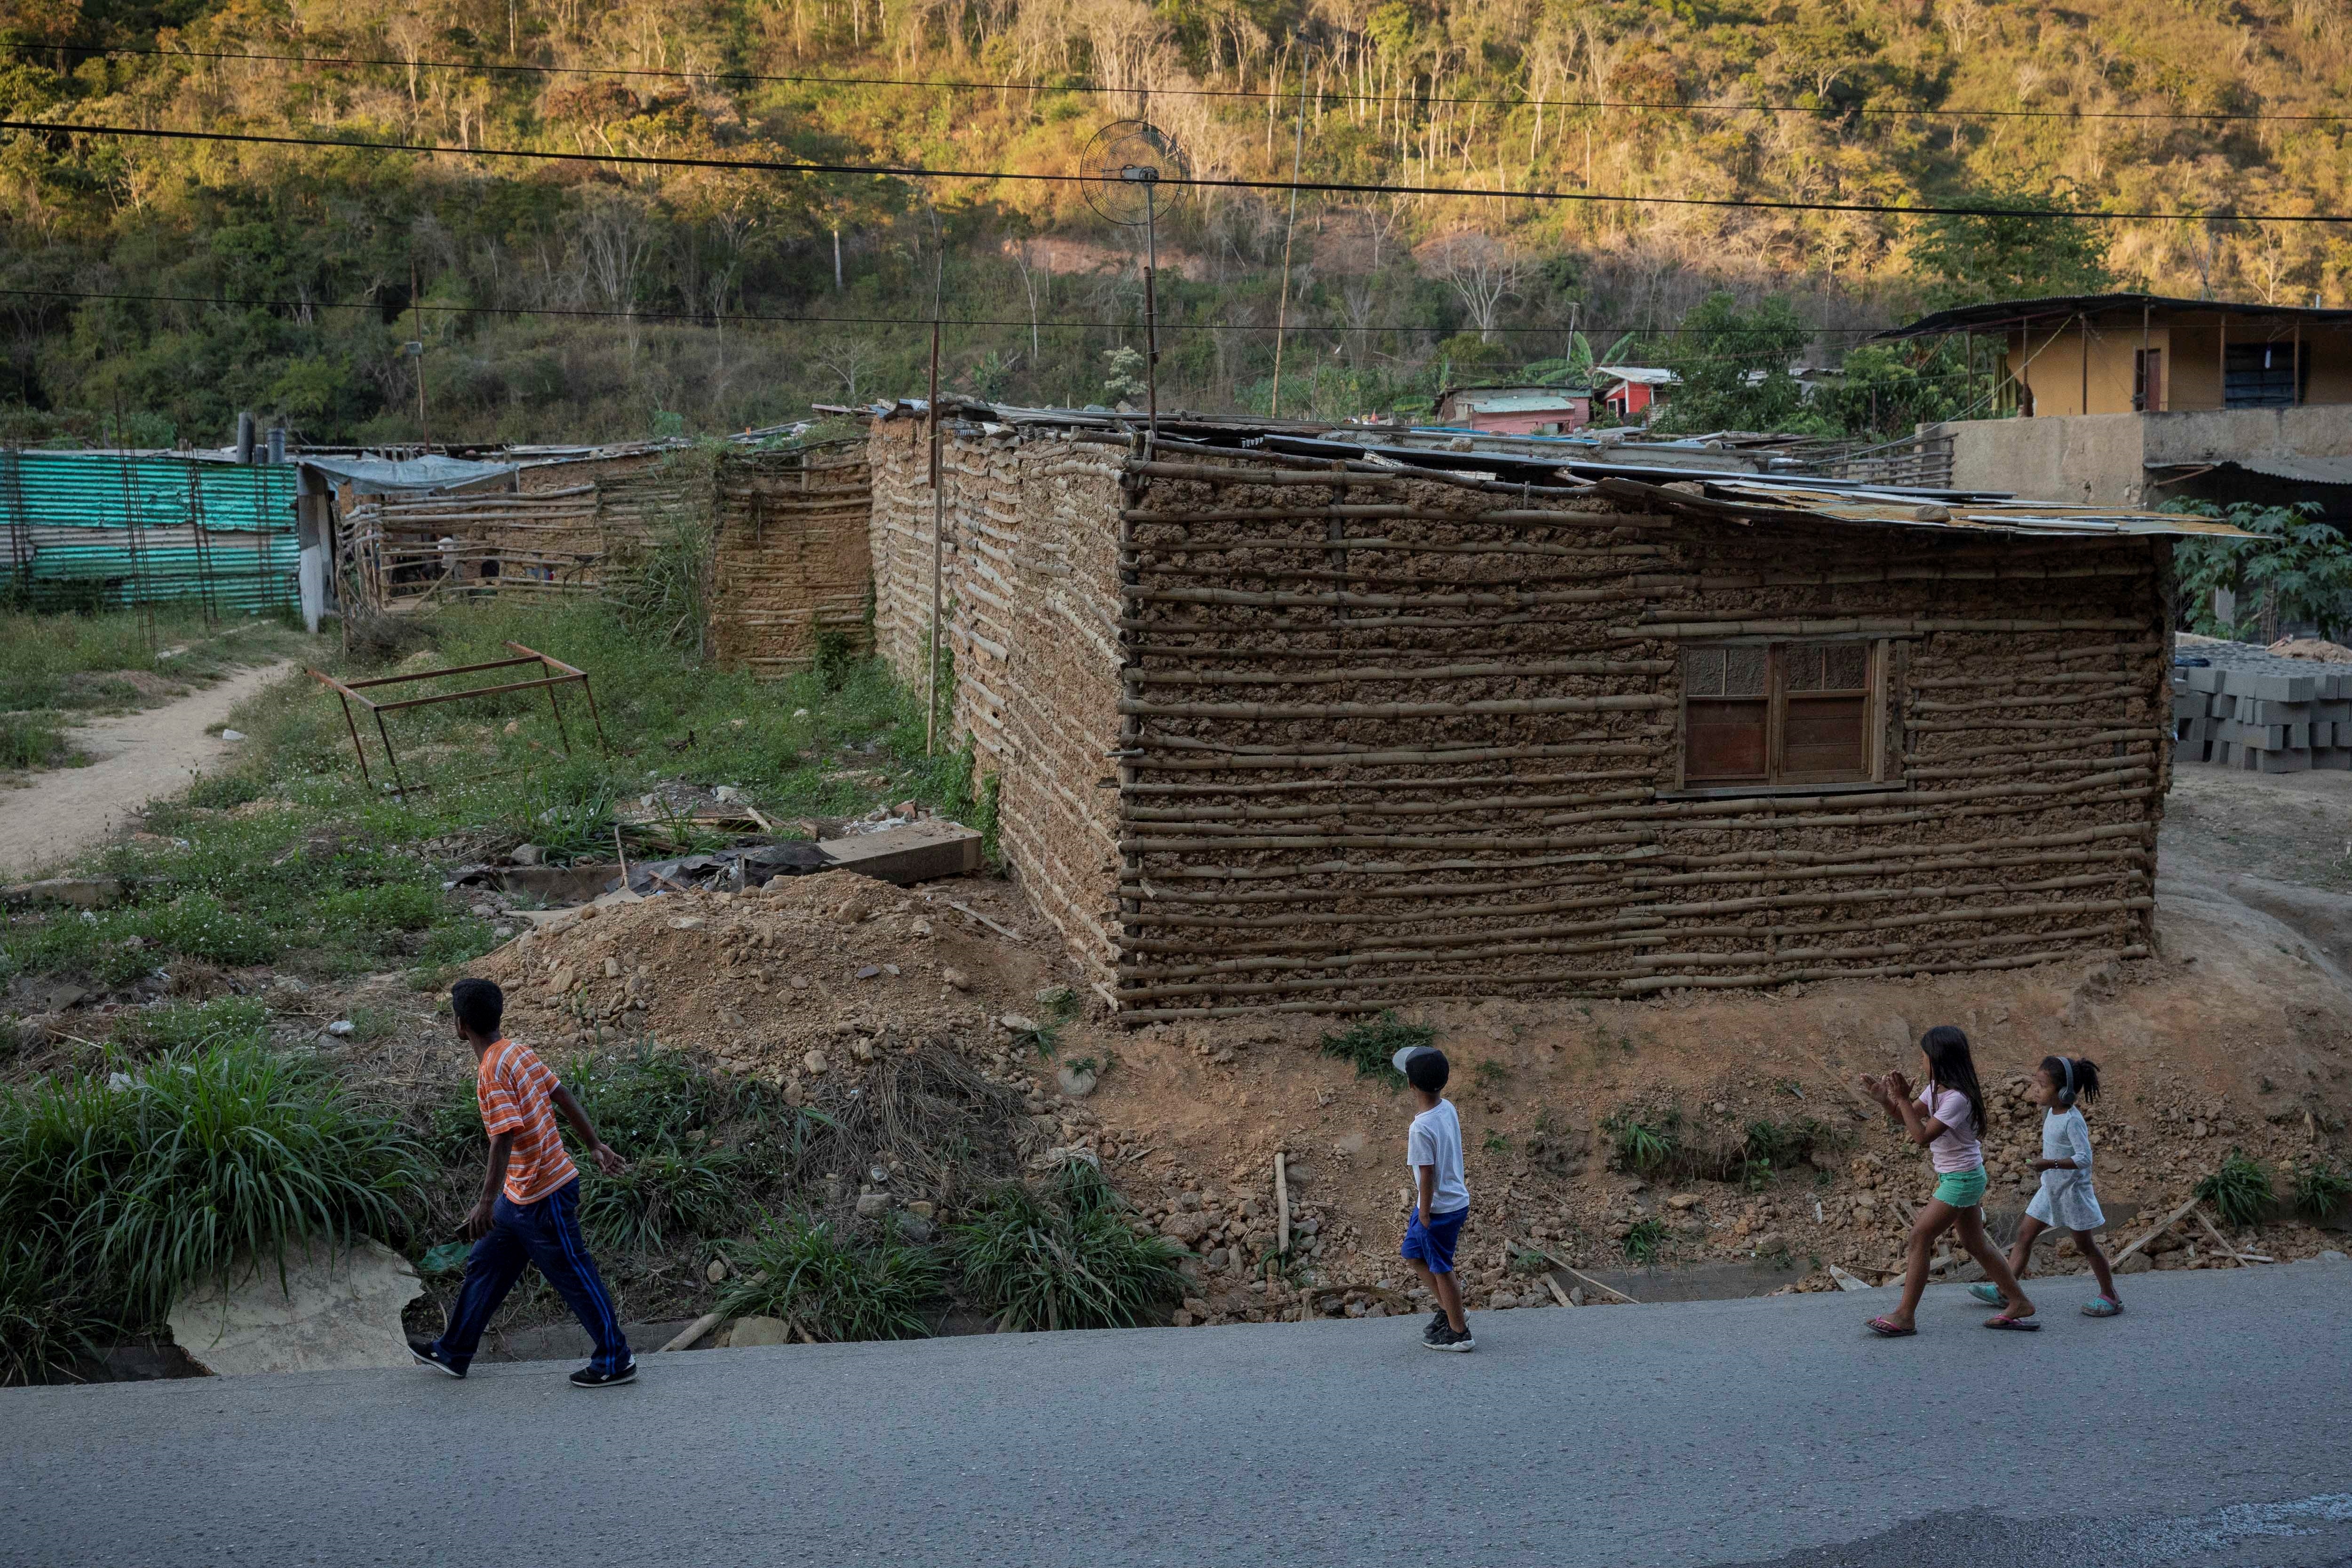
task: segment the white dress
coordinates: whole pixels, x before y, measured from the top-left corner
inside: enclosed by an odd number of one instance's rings
[[[2045,1159],[2072,1159],[2075,1169],[2049,1169],[2041,1173],[2041,1186],[2029,1205],[2027,1215],[2047,1226],[2082,1231],[2095,1230],[2105,1225],[2105,1217],[2097,1201],[2092,1181],[2093,1152],[2086,1123],[2079,1109],[2045,1111],[2042,1155]]]

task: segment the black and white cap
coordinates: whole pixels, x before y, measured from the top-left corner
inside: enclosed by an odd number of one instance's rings
[[[1425,1054],[1442,1056],[1436,1047],[1426,1045],[1405,1047],[1395,1053],[1391,1059],[1392,1068],[1401,1075],[1408,1071],[1408,1064],[1412,1058]]]

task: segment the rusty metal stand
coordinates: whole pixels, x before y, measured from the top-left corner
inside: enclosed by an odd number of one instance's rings
[[[611,755],[588,673],[510,640],[504,644],[519,657],[473,665],[345,682],[312,668],[309,674],[338,695],[364,782],[373,788],[373,777],[351,705],[355,701],[373,715],[393,779],[393,790],[404,802],[409,791],[434,788],[430,784],[406,784],[386,722],[386,714],[409,709],[533,689],[545,689],[555,719],[563,756],[570,756],[569,736],[555,689],[576,680],[581,686],[591,713],[600,751]],[[533,664],[551,672],[540,679],[383,702],[365,695],[365,689]]]

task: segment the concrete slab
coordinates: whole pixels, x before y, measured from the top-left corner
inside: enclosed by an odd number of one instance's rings
[[[287,1256],[282,1278],[275,1263],[265,1263],[250,1278],[209,1282],[184,1292],[167,1318],[174,1342],[205,1369],[217,1375],[410,1365],[401,1313],[425,1289],[408,1261],[380,1243],[363,1237],[353,1247],[332,1253],[321,1243]]]
[[[821,841],[817,846],[838,868],[901,885],[975,872],[982,867],[982,836],[976,831],[945,819],[930,819],[886,829],[877,833]]]

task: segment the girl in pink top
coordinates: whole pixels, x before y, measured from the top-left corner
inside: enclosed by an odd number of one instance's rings
[[[1991,1245],[1983,1229],[1981,1209],[1986,1185],[1979,1135],[1985,1124],[1984,1100],[1965,1033],[1953,1026],[1928,1029],[1920,1041],[1927,1083],[1915,1099],[1909,1083],[1899,1071],[1861,1078],[1862,1088],[1901,1125],[1911,1142],[1928,1148],[1937,1180],[1933,1196],[1916,1215],[1909,1237],[1904,1292],[1895,1311],[1868,1321],[1867,1327],[1882,1338],[1916,1334],[1916,1311],[1927,1281],[1930,1256],[1936,1239],[1949,1228],[2001,1293],[2004,1310],[1985,1322],[1991,1329],[2038,1331],[2034,1307],[2005,1260]]]

